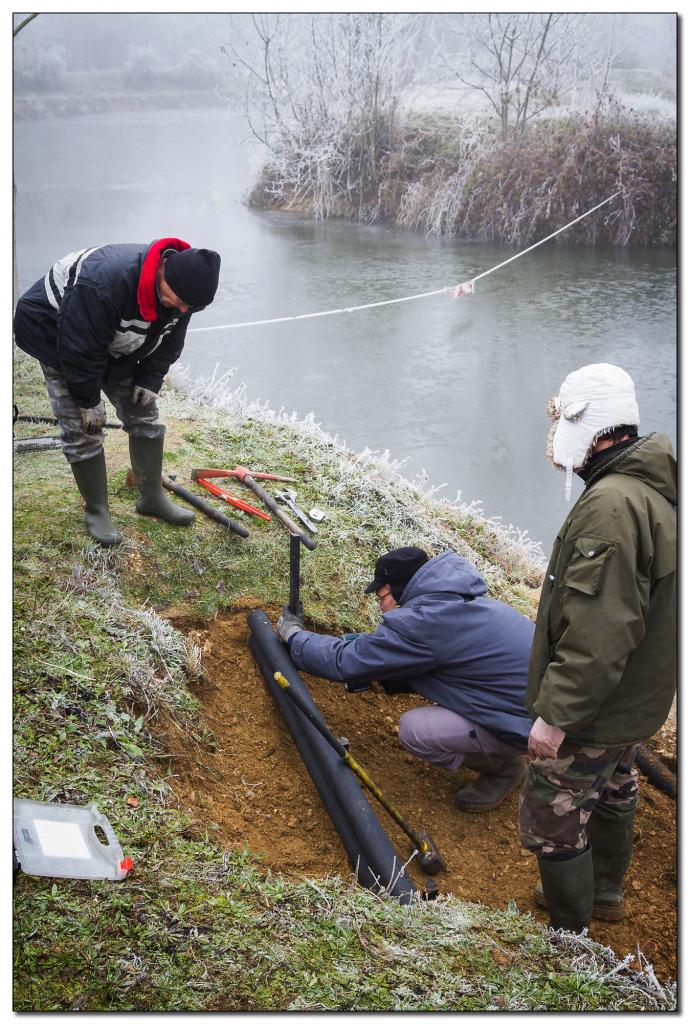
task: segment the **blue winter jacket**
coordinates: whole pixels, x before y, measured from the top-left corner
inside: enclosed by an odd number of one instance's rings
[[[398,608],[384,614],[382,622],[373,634],[362,634],[351,642],[303,630],[294,636],[289,651],[296,667],[320,677],[339,681],[406,680],[413,689],[431,701],[461,715],[523,749],[532,724],[525,705],[526,678],[535,626],[530,620],[506,604],[486,597],[487,588],[483,579],[467,561],[451,550],[432,558],[416,572],[403,591]]]

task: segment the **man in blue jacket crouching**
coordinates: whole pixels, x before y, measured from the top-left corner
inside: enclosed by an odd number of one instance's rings
[[[400,547],[377,559],[374,578],[364,592],[375,593],[384,618],[373,634],[358,634],[352,639],[321,635],[305,630],[302,619],[284,607],[277,627],[296,667],[319,677],[347,682],[350,689],[378,680],[388,692],[417,692],[432,704],[403,713],[399,726],[399,739],[404,748],[422,759],[452,771],[464,765],[479,772],[478,779],[455,794],[455,803],[461,810],[479,813],[495,808],[523,780],[526,768],[523,760],[532,723],[525,705],[526,678],[534,630],[532,622],[507,604],[488,598],[486,584],[470,563],[451,550],[430,559],[419,547]]]

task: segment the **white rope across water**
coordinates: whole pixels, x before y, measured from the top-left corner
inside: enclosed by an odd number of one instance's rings
[[[455,297],[474,293],[475,282],[502,268],[550,240],[610,202],[620,194],[620,190],[544,238],[486,271],[463,283],[408,296],[323,311],[299,314],[266,319],[233,323],[188,329],[187,333],[225,330],[274,324],[350,313],[362,310],[413,301],[443,294]]]

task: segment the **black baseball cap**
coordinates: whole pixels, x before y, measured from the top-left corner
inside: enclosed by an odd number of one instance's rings
[[[372,593],[387,584],[401,592],[400,583],[404,586],[430,558],[421,548],[409,546],[395,549],[379,557],[375,565],[374,579],[365,589],[366,594]]]

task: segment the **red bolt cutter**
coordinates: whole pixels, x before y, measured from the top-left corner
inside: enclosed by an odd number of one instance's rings
[[[271,516],[263,511],[256,508],[241,499],[235,497],[224,489],[212,483],[208,480],[202,477],[197,477],[196,482],[205,488],[212,494],[220,498],[229,504],[241,510],[261,518],[267,521],[271,521]]]
[[[259,517],[267,521],[272,521],[270,515],[252,506],[248,503],[232,495],[226,490],[210,482],[209,478],[232,477],[242,480],[245,473],[249,473],[254,478],[292,482],[293,479],[266,473],[255,473],[238,466],[235,470],[205,469],[193,469],[191,475],[193,480],[197,482],[211,493],[235,507],[241,510]]]

